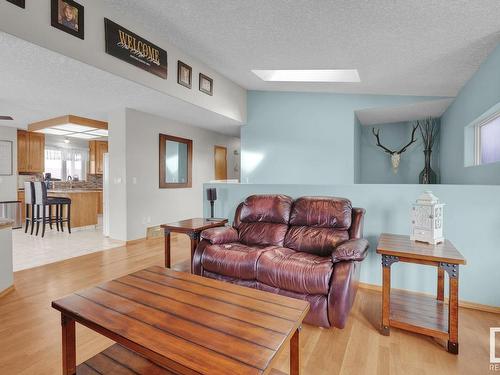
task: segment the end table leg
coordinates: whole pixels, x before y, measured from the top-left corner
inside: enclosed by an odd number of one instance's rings
[[[170,231],[166,230],[164,232],[164,242],[165,262],[165,266],[166,268],[170,268],[171,264],[170,245],[171,236]]]
[[[391,274],[391,270],[390,266],[384,266],[383,269],[382,302],[382,323],[381,332],[383,335],[390,336],[390,326],[389,322],[390,316],[390,294]]]
[[[299,329],[297,329],[292,337],[290,341],[290,375],[299,375],[300,373],[300,359],[299,336]]]
[[[458,354],[458,273],[455,277],[451,276],[449,279],[449,329],[448,352],[454,354]]]
[[[190,268],[190,272],[193,273],[193,263],[194,253],[199,242],[200,234],[199,232],[193,232],[188,234],[190,238],[191,246],[191,251]]]
[[[63,375],[76,375],[76,348],[75,325],[75,321],[71,318],[62,314],[61,313],[62,337],[62,355],[63,371]]]
[[[437,300],[442,301],[444,301],[444,271],[442,268],[438,268],[437,283]]]

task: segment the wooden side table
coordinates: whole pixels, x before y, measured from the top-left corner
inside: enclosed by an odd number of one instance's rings
[[[458,355],[458,293],[459,265],[466,265],[466,260],[448,239],[443,243],[435,245],[412,241],[409,236],[389,234],[384,233],[380,236],[377,253],[382,255],[383,282],[382,305],[382,317],[381,334],[390,335],[390,327],[395,327],[441,339],[446,340],[448,352]],[[435,299],[429,296],[401,291],[391,291],[391,265],[397,262],[404,262],[437,267],[437,295]],[[449,275],[449,304],[444,303],[444,282],[445,272]]]
[[[192,274],[192,260],[194,252],[200,240],[200,234],[203,230],[216,227],[224,226],[228,221],[227,219],[209,220],[202,218],[194,218],[162,225],[160,226],[164,229],[165,243],[165,267],[170,268],[171,264],[170,245],[171,232],[187,234],[191,241],[191,264],[190,266]]]

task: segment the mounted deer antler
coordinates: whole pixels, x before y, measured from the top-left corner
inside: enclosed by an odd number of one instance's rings
[[[418,125],[415,125],[413,128],[410,142],[406,145],[402,147],[399,151],[391,150],[381,144],[379,134],[380,130],[375,131],[375,128],[372,128],[372,132],[375,137],[377,142],[377,146],[383,149],[387,153],[391,154],[391,160],[394,173],[398,173],[397,172],[400,162],[401,154],[405,152],[410,145],[416,142],[415,134],[417,129],[418,129]]]

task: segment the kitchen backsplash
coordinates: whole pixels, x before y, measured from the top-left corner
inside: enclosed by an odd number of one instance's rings
[[[102,175],[87,175],[87,181],[75,181],[71,182],[63,181],[52,181],[53,188],[58,189],[69,189],[70,187],[74,188],[87,189],[103,189],[103,180]],[[33,181],[38,181],[43,180],[43,174],[35,174],[33,175],[18,175],[18,188],[24,188],[24,182]]]

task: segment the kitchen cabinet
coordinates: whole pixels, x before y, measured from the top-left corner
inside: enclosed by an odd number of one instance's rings
[[[45,135],[41,133],[37,133],[20,130],[18,130],[17,135],[18,173],[44,173],[44,163],[45,157],[44,153],[45,149]]]
[[[20,200],[21,204],[21,216],[23,224],[24,225],[26,217],[26,216],[25,195],[24,190],[18,190],[17,197],[19,202]]]
[[[99,175],[103,174],[104,162],[104,154],[108,152],[108,141],[90,141],[89,144],[90,153],[89,158],[90,162],[89,169],[89,174],[94,174]]]

